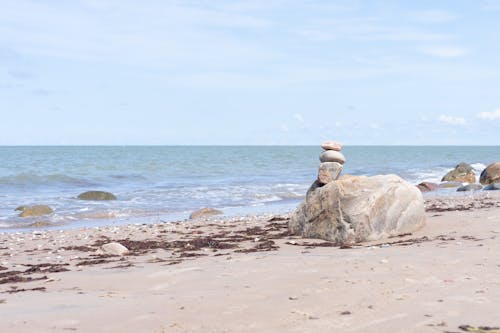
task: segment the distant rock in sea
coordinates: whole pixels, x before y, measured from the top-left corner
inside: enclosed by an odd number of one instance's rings
[[[86,191],[88,192],[81,193],[77,198],[81,200],[98,201],[115,200],[117,199],[115,195],[109,192],[99,191]]]
[[[439,186],[441,188],[452,188],[461,187],[463,184],[461,182],[453,181],[447,181],[449,182],[440,183]]]
[[[223,214],[223,212],[219,210],[212,208],[203,208],[193,212],[190,216],[189,219],[196,219],[204,217]]]
[[[53,209],[46,205],[37,205],[33,206],[20,206],[15,209],[16,211],[20,211],[22,212],[18,215],[21,217],[33,217],[47,215],[53,213]]]
[[[442,179],[442,181],[452,181],[466,183],[475,183],[476,179],[475,175],[474,170],[471,165],[461,162],[463,163],[458,164],[455,168],[447,173]]]
[[[480,183],[484,185],[487,185],[492,183],[496,183],[500,182],[500,162],[496,162],[489,165],[481,172],[480,179]]]

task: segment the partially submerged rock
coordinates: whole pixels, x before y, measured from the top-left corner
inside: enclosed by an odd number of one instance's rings
[[[309,190],[305,200],[293,215],[289,223],[289,232],[309,238],[320,238],[340,244],[347,244],[384,238],[393,235],[412,232],[423,226],[425,222],[423,197],[420,191],[414,186],[395,175],[381,175],[372,177],[358,176],[345,177],[321,187],[312,186]]]
[[[470,183],[475,183],[476,179],[475,175],[474,170],[471,165],[461,162],[463,163],[458,164],[455,168],[447,173],[442,179],[442,181],[452,181]]]
[[[439,184],[440,189],[441,188],[454,188],[461,187],[463,184],[461,182],[449,181],[450,182],[446,182]]]
[[[483,189],[483,186],[479,184],[467,184],[469,185],[462,186],[457,189],[457,191],[461,192],[470,191],[477,191]]]
[[[500,183],[500,162],[496,162],[489,165],[481,172],[480,179],[480,183],[484,185],[486,185],[494,183]]]
[[[86,191],[88,192],[81,193],[77,198],[81,200],[100,201],[112,200],[116,200],[117,199],[115,195],[109,192],[99,191]]]
[[[196,219],[204,217],[223,214],[223,212],[219,210],[212,208],[203,208],[191,213],[191,214],[189,218],[192,219]]]
[[[16,211],[20,211],[22,212],[18,215],[21,217],[33,217],[47,215],[53,213],[53,209],[46,205],[36,205],[32,206],[20,206],[15,209]]]
[[[418,183],[417,187],[421,192],[425,192],[434,191],[439,189],[439,185],[435,183],[429,182],[423,182],[419,184]]]
[[[494,190],[500,190],[500,182],[496,183],[494,183],[490,184],[485,187],[484,186],[484,190],[489,190],[487,191]]]

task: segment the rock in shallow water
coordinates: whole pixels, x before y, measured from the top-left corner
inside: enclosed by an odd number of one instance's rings
[[[382,175],[373,177],[355,176],[345,177],[321,187],[311,188],[305,200],[293,215],[289,223],[289,229],[291,233],[310,238],[319,238],[335,242],[340,245],[384,238],[390,236],[414,231],[423,226],[425,222],[423,197],[419,190],[396,175]]]
[[[500,190],[500,182],[496,183],[494,183],[490,184],[485,187],[484,186],[484,190],[489,190],[487,191],[494,190]]]
[[[21,211],[20,215],[18,216],[23,217],[33,217],[47,215],[53,213],[53,211],[49,206],[45,205],[36,205],[34,206],[21,206],[16,208],[15,210],[17,211]]]
[[[439,185],[435,183],[427,182],[423,182],[419,184],[418,183],[417,188],[422,192],[427,192],[437,190],[439,189]]]
[[[493,183],[500,183],[500,162],[496,162],[489,165],[481,172],[480,179],[480,183],[484,185],[490,184]]]
[[[469,185],[462,186],[457,189],[457,191],[461,192],[470,191],[475,191],[480,190],[484,187],[482,185],[478,184],[467,184]]]
[[[111,193],[102,191],[86,191],[88,192],[81,193],[77,198],[81,200],[101,201],[110,200],[115,200],[117,199],[115,195]]]
[[[460,163],[452,170],[447,173],[442,179],[442,181],[453,181],[471,183],[475,183],[476,179],[473,167],[466,163]]]
[[[463,184],[460,182],[448,181],[450,182],[446,182],[439,184],[440,189],[441,188],[452,188],[461,187]]]
[[[215,215],[219,215],[223,214],[223,212],[219,210],[212,208],[202,208],[192,213],[189,218],[191,219],[195,219],[199,218],[204,217]]]
[[[345,162],[345,158],[343,154],[337,151],[331,150],[326,150],[328,151],[324,151],[320,156],[320,160],[322,163],[325,162],[335,162],[339,163],[343,165]]]
[[[341,164],[336,162],[324,162],[320,164],[318,172],[318,176],[317,180],[322,184],[327,184],[337,179],[343,168]]]

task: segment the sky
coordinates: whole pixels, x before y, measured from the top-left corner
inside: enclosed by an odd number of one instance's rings
[[[400,0],[396,1],[358,0],[304,1],[242,0],[146,0],[140,1],[118,0],[0,0],[0,145],[308,145],[331,139],[350,145],[500,145],[500,0]]]

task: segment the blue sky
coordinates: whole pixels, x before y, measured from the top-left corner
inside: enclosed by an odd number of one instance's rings
[[[317,144],[326,139],[336,139],[348,144],[500,144],[500,1],[425,1],[264,1],[214,0],[156,1],[100,0],[48,1],[0,0],[0,145],[30,144]]]

